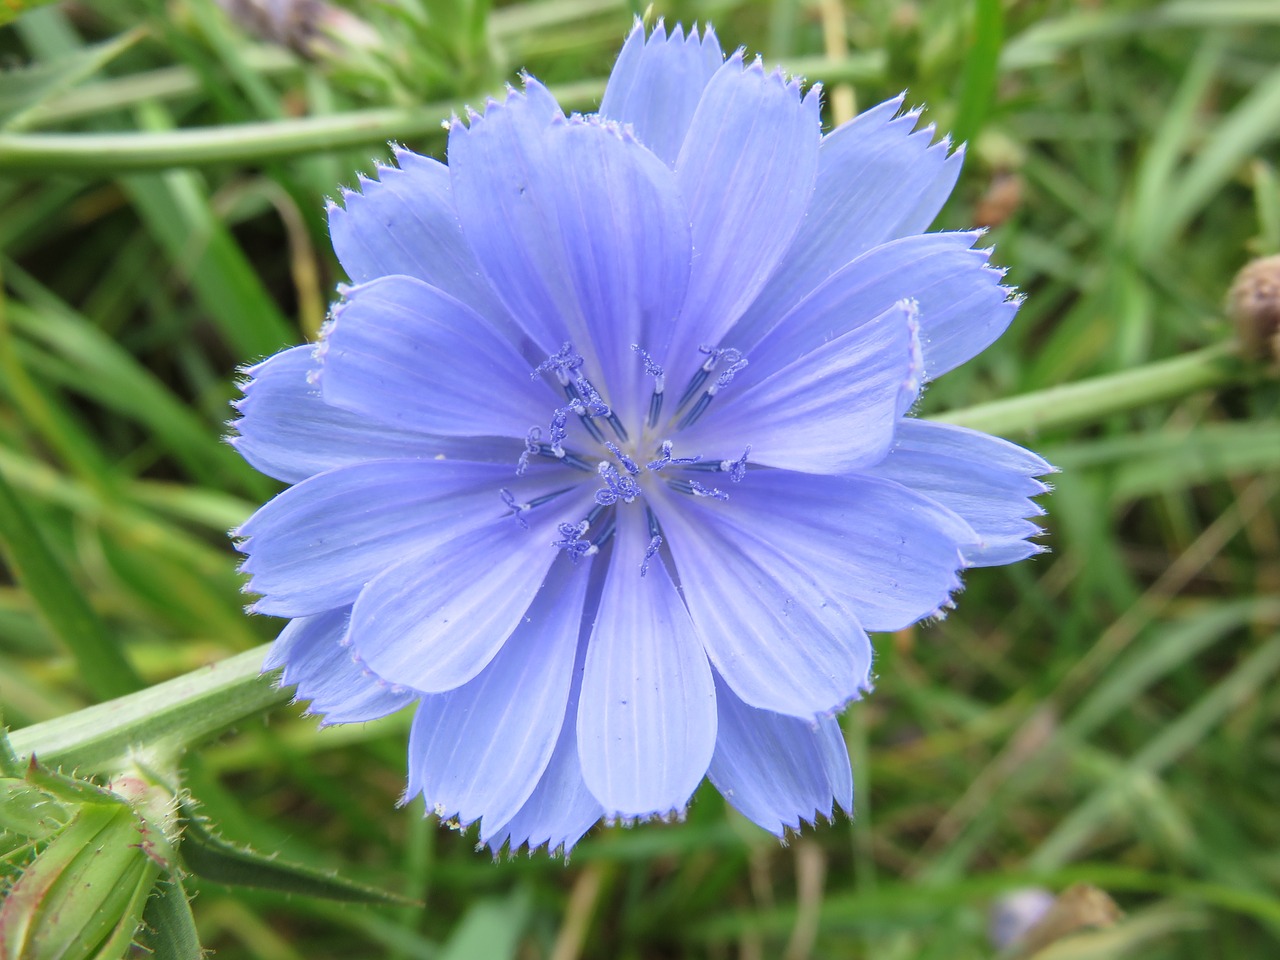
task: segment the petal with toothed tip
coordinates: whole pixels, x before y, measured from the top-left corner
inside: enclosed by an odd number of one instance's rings
[[[465,826],[482,817],[499,824],[510,820],[526,802],[545,770],[564,724],[591,565],[560,558],[548,573],[545,584],[510,637],[482,673],[456,690],[424,697],[413,722],[409,750],[410,767],[407,796],[423,795],[428,808]]]
[[[739,376],[744,385],[872,319],[898,301],[910,297],[918,306],[925,379],[932,379],[976,356],[999,337],[1010,324],[1021,302],[1002,284],[1003,271],[988,267],[989,250],[971,249],[981,235],[979,231],[918,235],[876,247],[837,271],[783,317],[774,318],[769,329],[758,328],[749,336],[745,329],[730,332],[735,346],[749,353],[752,364]]]
[[[238,548],[248,555],[241,569],[251,575],[247,589],[264,595],[254,606],[255,612],[279,616],[305,616],[354,602],[367,582],[412,555],[427,551],[509,513],[498,491],[505,486],[521,496],[520,503],[580,482],[581,474],[551,464],[516,479],[512,463],[486,464],[441,460],[360,463],[315,476],[289,488],[259,509],[236,533],[245,539]]]
[[[351,651],[345,644],[350,606],[291,621],[275,640],[263,664],[264,672],[284,667],[280,687],[296,687],[294,700],[311,702],[306,713],[322,715],[321,726],[376,720],[396,712],[417,699],[417,693],[393,685],[373,674],[353,659]]]
[[[799,471],[822,473],[847,473],[879,462],[889,450],[901,407],[915,401],[921,363],[914,304],[903,302],[890,307],[872,321],[819,346],[756,382],[740,383],[736,378],[717,393],[700,419],[679,431],[681,446],[708,451],[708,455],[724,457],[750,444],[750,462]],[[804,321],[817,325],[842,322],[843,314],[836,312],[831,317],[805,316]]]
[[[934,128],[915,129],[919,111],[898,115],[904,99],[901,95],[859,115],[824,138],[819,153],[818,172],[809,211],[785,258],[787,269],[775,273],[732,335],[738,347],[750,342],[841,267],[879,244],[920,233],[930,225],[953,189],[963,161],[963,150],[951,152],[949,140],[933,143]]]
[[[329,230],[336,255],[354,284],[363,284],[384,276],[403,275],[418,278],[470,306],[513,342],[518,342],[518,327],[497,299],[466,244],[453,201],[449,170],[443,163],[393,145],[397,166],[378,165],[376,181],[361,177],[359,191],[343,191],[341,206],[331,203],[328,207]]]
[[[714,31],[708,25],[700,37],[696,25],[686,37],[679,24],[668,37],[664,24],[660,20],[646,39],[643,22],[637,19],[611,72],[599,110],[602,116],[630,124],[638,137],[651,151],[669,165],[674,164],[706,85],[723,63],[724,57]]]
[[[325,331],[319,383],[325,401],[392,427],[450,436],[499,436],[523,438],[529,429],[531,413],[556,404],[555,395],[541,382],[531,378],[531,366],[469,307],[417,279],[399,276],[383,278],[351,290]]]
[[[701,361],[696,349],[702,344],[715,345],[749,305],[780,262],[801,223],[812,195],[821,138],[818,87],[801,96],[799,81],[787,81],[779,72],[767,73],[758,60],[745,67],[740,52],[729,58],[707,85],[676,163],[678,185],[689,206],[695,260],[681,320],[671,347],[668,370],[681,385]]]
[[[1027,540],[1044,532],[1027,518],[1042,515],[1045,511],[1030,499],[1048,491],[1049,487],[1035,478],[1057,471],[1037,455],[997,437],[951,425],[908,419],[900,422],[890,454],[867,473],[899,483],[948,507],[968,522],[979,536],[979,543],[964,547],[965,560],[976,567],[1009,564],[1044,551],[1042,547]]]
[[[870,687],[871,644],[855,617],[834,594],[823,577],[795,563],[771,544],[739,529],[728,530],[707,516],[718,509],[692,497],[670,496],[660,512],[663,533],[667,536],[692,622],[714,668],[742,699],[754,707],[811,720],[817,715],[838,709]]]
[[[709,663],[685,607],[660,555],[651,559],[644,577],[639,573],[650,538],[640,511],[628,508],[617,512],[618,531],[587,653],[576,729],[584,779],[609,816],[644,817],[682,810],[706,772],[714,747],[716,725],[714,688]]]
[[[853,782],[849,756],[838,722],[830,715],[807,720],[749,707],[717,676],[718,737],[708,777],[731,805],[759,826],[781,838],[787,830],[799,830],[803,822],[815,823],[819,817],[833,818],[835,805],[850,814],[853,808]]]
[[[505,845],[513,855],[522,846],[531,851],[544,845],[552,853],[559,851],[567,858],[570,851],[587,831],[604,816],[605,811],[584,782],[578,748],[576,719],[580,698],[586,643],[580,641],[573,668],[572,681],[566,708],[567,719],[563,724],[551,758],[532,793],[517,813],[506,823],[488,817],[481,824],[480,838],[497,856]]]
[[[426,693],[443,693],[461,687],[486,667],[524,618],[558,552],[551,547],[557,516],[554,511],[534,511],[525,529],[509,516],[439,544],[381,573],[365,586],[353,608],[350,635],[359,657],[374,672]]]
[[[504,105],[451,139],[455,189],[463,210],[464,227],[478,258],[513,314],[528,326],[555,337],[555,347],[568,340],[586,360],[586,369],[601,374],[607,402],[625,403],[638,394],[645,369],[629,347],[642,343],[660,364],[687,286],[690,256],[689,228],[671,171],[617,124],[593,118],[556,119],[538,128],[521,119],[518,110]],[[525,162],[513,162],[513,152]]]
[[[286,350],[244,371],[251,378],[243,384],[244,397],[233,405],[241,416],[230,424],[239,433],[228,440],[259,472],[291,484],[331,469],[371,460],[444,457],[475,461],[515,463],[523,446],[510,438],[440,437],[413,430],[393,428],[325,402],[311,375],[319,367],[312,344]]]
[[[755,541],[772,544],[776,551],[810,573],[854,614],[865,629],[873,632],[899,630],[944,609],[960,585],[957,573],[962,566],[961,547],[977,542],[976,533],[959,516],[934,501],[894,482],[859,475],[831,476],[764,468],[750,471],[742,482],[732,486],[728,501],[706,505],[700,520],[723,531],[723,539],[732,544],[740,532]]]

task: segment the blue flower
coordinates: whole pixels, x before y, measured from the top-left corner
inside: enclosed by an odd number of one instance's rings
[[[368,721],[417,702],[410,740],[408,796],[465,826],[478,820],[484,845],[569,850],[596,821],[679,816],[705,775],[747,817],[776,834],[852,807],[852,772],[835,713],[872,687],[871,631],[896,631],[948,608],[964,567],[1007,563],[1033,554],[1043,460],[998,438],[908,417],[924,384],[981,352],[1007,328],[1018,306],[972,233],[924,233],[953,187],[962,158],[894,98],[823,137],[817,90],[721,50],[713,32],[636,28],[624,45],[597,115],[567,116],[536,79],[449,127],[448,166],[405,150],[328,211],[334,247],[351,279],[318,346],[292,348],[250,369],[233,443],[254,466],[291,485],[238,531],[257,612],[290,619],[268,660],[327,723]]]

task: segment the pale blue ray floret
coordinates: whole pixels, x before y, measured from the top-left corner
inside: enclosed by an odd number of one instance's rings
[[[681,815],[705,777],[745,816],[777,835],[853,807],[851,768],[835,714],[872,688],[871,632],[897,630],[947,609],[965,567],[1009,563],[1035,554],[1043,459],[998,438],[909,416],[924,384],[978,354],[1003,333],[1019,306],[971,232],[925,233],[956,181],[962,156],[895,97],[823,136],[817,89],[721,49],[713,30],[637,26],[624,44],[597,115],[567,115],[536,79],[449,126],[448,166],[406,150],[328,210],[334,247],[350,279],[318,346],[291,348],[249,369],[233,443],[258,469],[291,485],[238,530],[257,612],[291,619],[267,660],[326,723],[369,721],[415,702],[406,796],[464,827],[478,821],[481,844],[568,852],[596,822]]]

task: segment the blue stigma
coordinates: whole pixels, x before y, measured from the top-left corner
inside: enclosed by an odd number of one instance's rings
[[[650,560],[657,554],[664,539],[659,535],[652,535],[641,564],[640,571],[641,578],[646,575]]]
[[[662,441],[660,459],[656,459],[647,463],[645,468],[657,472],[668,466],[698,464],[702,459],[700,455],[692,457],[674,458],[672,454],[672,441]]]
[[[611,505],[620,500],[626,503],[631,503],[641,495],[642,491],[638,483],[630,477],[624,477],[613,465],[606,461],[602,461],[599,466],[598,471],[601,477],[605,482],[607,488],[596,491],[595,496],[596,503],[603,506]]]
[[[531,505],[518,503],[510,490],[502,487],[499,491],[500,496],[504,503],[512,512],[515,518],[524,529],[528,529],[528,522],[521,514],[527,510],[531,509]]]
[[[628,472],[633,477],[639,475],[640,469],[634,461],[614,443],[609,441],[605,441],[605,445],[614,455]]]
[[[748,445],[741,457],[733,461],[725,460],[720,463],[720,470],[729,473],[730,480],[735,483],[740,482],[745,478],[747,470],[747,461],[752,447]]]
[[[729,494],[717,488],[709,488],[696,480],[678,479],[668,480],[668,484],[672,489],[699,497],[711,498],[720,501],[725,501],[729,500]]]

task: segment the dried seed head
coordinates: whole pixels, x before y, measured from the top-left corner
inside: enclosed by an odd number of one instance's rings
[[[1247,357],[1280,364],[1280,254],[1254,260],[1245,266],[1237,275],[1228,295],[1227,309]]]

